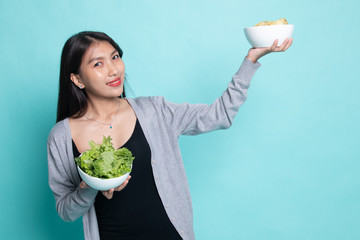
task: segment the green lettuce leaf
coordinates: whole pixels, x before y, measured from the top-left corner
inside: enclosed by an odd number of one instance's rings
[[[79,157],[75,158],[76,164],[87,174],[94,177],[103,178],[112,178],[121,176],[131,171],[132,165],[134,158],[132,155],[131,151],[124,147],[119,149],[115,150],[111,141],[112,140],[110,136],[106,137],[104,135],[102,144],[97,144],[91,140],[89,142],[90,149],[81,154]]]

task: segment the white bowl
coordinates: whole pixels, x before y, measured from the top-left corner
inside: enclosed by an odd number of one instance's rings
[[[91,176],[82,171],[80,167],[78,166],[77,165],[78,171],[79,173],[84,182],[91,187],[97,190],[106,191],[110,189],[115,188],[121,185],[128,177],[130,173],[127,173],[119,177],[107,179],[103,179]]]
[[[267,47],[271,46],[276,39],[279,39],[278,46],[280,46],[286,38],[291,38],[291,37],[293,33],[294,25],[292,24],[288,24],[284,25],[280,25],[260,26],[244,28],[244,30],[246,37],[250,44],[254,47]]]

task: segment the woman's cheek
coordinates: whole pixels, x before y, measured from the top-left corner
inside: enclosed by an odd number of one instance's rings
[[[102,78],[106,77],[104,69],[103,68],[101,69],[97,69],[95,70],[95,74],[94,75],[98,78],[102,79]]]

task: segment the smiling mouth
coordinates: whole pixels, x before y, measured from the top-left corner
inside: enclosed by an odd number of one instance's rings
[[[117,78],[114,80],[110,82],[106,83],[106,85],[110,86],[115,87],[119,86],[121,83],[121,78],[119,78],[121,77]]]

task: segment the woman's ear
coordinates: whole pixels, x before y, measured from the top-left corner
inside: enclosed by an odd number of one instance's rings
[[[80,76],[77,74],[71,73],[70,76],[71,81],[78,87],[81,89],[85,88],[83,87],[85,86],[81,83]]]

